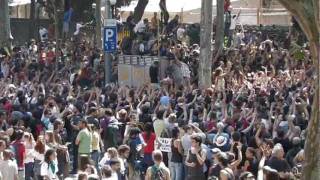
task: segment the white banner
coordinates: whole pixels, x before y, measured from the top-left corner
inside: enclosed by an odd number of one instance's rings
[[[155,147],[161,151],[164,152],[171,152],[171,143],[172,139],[170,138],[157,138],[158,142],[159,140],[160,146],[156,140],[155,143]]]

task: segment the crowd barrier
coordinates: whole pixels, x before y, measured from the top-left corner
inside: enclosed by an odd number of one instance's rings
[[[138,87],[144,84],[145,83],[150,82],[149,71],[150,66],[152,65],[154,61],[159,61],[160,66],[159,71],[159,75],[161,79],[166,76],[165,75],[165,70],[168,65],[168,61],[165,57],[149,56],[126,55],[125,55],[119,55],[118,58],[118,82],[123,85],[127,85],[131,87]]]

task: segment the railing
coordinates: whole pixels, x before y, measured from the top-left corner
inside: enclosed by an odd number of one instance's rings
[[[156,56],[146,56],[130,55],[120,55],[118,58],[118,64],[136,65],[150,66],[154,61],[160,61],[158,60],[163,59],[165,58],[160,58]]]
[[[159,61],[159,74],[160,78],[164,77],[166,67],[168,66],[168,62],[165,57],[149,56],[145,56],[125,55],[119,55],[118,58],[118,81],[120,84],[127,85],[133,87],[138,87],[142,85],[147,82],[150,82],[149,71],[150,66],[152,65],[154,61]]]

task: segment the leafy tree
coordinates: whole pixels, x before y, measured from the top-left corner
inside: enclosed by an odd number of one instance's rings
[[[320,152],[319,150],[320,146],[320,113],[319,109],[320,101],[319,102],[320,94],[319,84],[320,82],[320,73],[319,46],[320,48],[319,41],[320,40],[319,31],[320,31],[319,0],[278,0],[286,9],[288,9],[295,18],[306,35],[309,41],[310,50],[312,54],[313,61],[316,71],[317,75],[314,84],[315,91],[313,97],[313,102],[311,118],[308,125],[307,136],[305,144],[305,162],[303,170],[303,180],[315,180],[319,179],[320,175],[320,166],[319,168]]]
[[[0,0],[0,48],[1,46],[5,47],[9,47],[10,45],[10,23],[9,12],[9,8],[8,4],[9,4],[8,0]]]

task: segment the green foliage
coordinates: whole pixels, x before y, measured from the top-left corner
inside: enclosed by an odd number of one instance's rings
[[[90,21],[89,18],[90,18],[93,11],[92,6],[93,3],[95,3],[95,0],[72,0],[71,3],[71,7],[72,7],[74,11],[73,16],[73,20],[77,22],[82,21],[82,22],[86,22]]]

